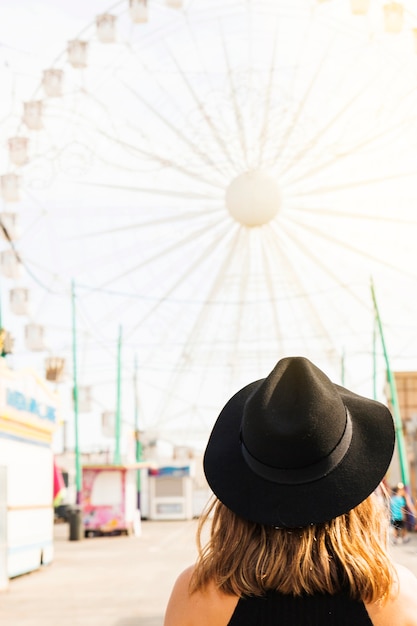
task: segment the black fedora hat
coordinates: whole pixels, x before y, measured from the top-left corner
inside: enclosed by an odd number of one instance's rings
[[[210,487],[221,502],[238,515],[250,521],[282,527],[298,527],[325,522],[354,508],[374,491],[384,476],[391,461],[395,440],[394,423],[390,412],[383,404],[358,395],[332,382],[322,371],[307,359],[302,357],[288,357],[279,361],[268,377],[245,386],[229,400],[221,412],[212,430],[204,456],[204,470]]]

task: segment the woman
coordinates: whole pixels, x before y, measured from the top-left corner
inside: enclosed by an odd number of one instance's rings
[[[221,412],[210,436],[204,459],[205,475],[217,499],[201,519],[199,533],[200,555],[196,565],[182,573],[174,586],[165,616],[165,626],[251,626],[274,625],[319,626],[333,625],[417,626],[417,579],[407,569],[393,565],[386,551],[389,516],[375,492],[388,468],[393,452],[395,435],[392,416],[386,407],[333,384],[322,371],[304,357],[282,358],[267,378],[248,385],[231,398]],[[201,548],[201,533],[210,519],[211,530],[206,548]]]

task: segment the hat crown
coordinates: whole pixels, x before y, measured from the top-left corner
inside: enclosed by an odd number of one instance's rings
[[[325,374],[307,359],[302,357],[282,358],[269,375],[246,401],[243,412],[241,435],[243,445],[251,457],[263,464],[272,468],[291,469],[303,468],[319,463],[328,457],[340,442],[346,429],[347,417],[346,409],[337,389]]]

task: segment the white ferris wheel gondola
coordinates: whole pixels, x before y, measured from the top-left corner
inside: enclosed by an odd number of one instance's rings
[[[25,343],[28,350],[35,352],[45,351],[45,330],[43,326],[39,324],[35,323],[30,323],[25,325]]]
[[[28,101],[23,103],[24,108],[22,120],[29,130],[38,130],[42,129],[43,125],[43,104],[42,100],[34,100],[32,101]]]
[[[12,241],[16,241],[19,237],[20,233],[19,226],[19,215],[17,212],[7,211],[2,211],[0,214],[0,234],[1,238],[9,242]]]
[[[66,362],[65,358],[56,356],[50,356],[45,359],[45,376],[46,380],[53,382],[60,382],[64,379]]]
[[[350,0],[352,14],[355,15],[365,15],[368,13],[370,6],[370,0]]]
[[[10,249],[0,250],[0,271],[2,275],[8,278],[15,279],[15,280],[20,278],[22,273],[22,269],[21,264],[17,256],[15,251]]]
[[[78,396],[78,408],[79,412],[84,413],[91,412],[92,408],[92,390],[91,386],[80,385],[77,390]]]
[[[20,316],[27,316],[30,311],[30,293],[28,288],[24,287],[15,287],[10,290],[10,309],[13,314]]]
[[[109,13],[103,13],[105,14],[98,15],[96,19],[97,36],[100,43],[112,43],[116,41],[116,28],[117,16],[113,15]]]
[[[75,39],[68,42],[67,50],[68,56],[68,60],[70,64],[73,68],[80,69],[87,67],[88,41],[77,39]]]
[[[27,137],[17,136],[8,139],[8,146],[9,150],[10,160],[13,165],[22,166],[28,162],[28,150],[29,140]]]
[[[3,198],[5,202],[18,202],[20,198],[19,188],[20,186],[20,176],[13,172],[9,172],[0,176],[1,192]]]
[[[58,68],[50,68],[43,71],[43,75],[42,84],[46,97],[58,97],[62,96],[63,90],[63,83],[64,73],[62,69]]]
[[[402,31],[404,24],[404,7],[401,3],[397,2],[390,2],[383,6],[384,14],[384,23],[385,29],[387,33],[399,33]]]
[[[130,16],[133,22],[137,24],[142,24],[147,22],[149,18],[148,13],[148,4],[147,0],[129,0],[129,8]]]

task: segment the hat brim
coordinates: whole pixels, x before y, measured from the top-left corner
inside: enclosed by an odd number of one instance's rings
[[[251,394],[259,387],[263,380],[259,380],[246,386],[231,398],[220,413],[209,438],[204,457],[204,470],[211,489],[221,502],[242,518],[262,524],[283,527],[301,527],[328,521],[347,512],[362,502],[374,491],[385,475],[391,460],[395,443],[395,431],[391,413],[383,404],[358,395],[338,385],[334,385],[350,414],[352,422],[352,437],[350,445],[341,462],[328,474],[317,480],[305,484],[289,485],[269,481],[253,472],[244,460],[241,449],[240,432],[244,405]]]

